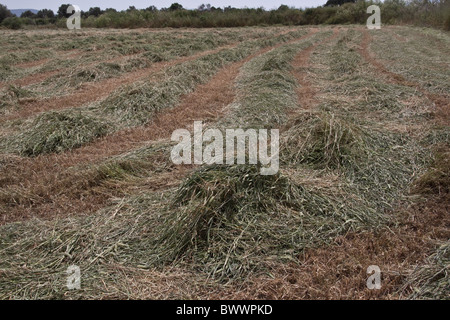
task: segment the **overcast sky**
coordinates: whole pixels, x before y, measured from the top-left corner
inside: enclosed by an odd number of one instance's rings
[[[230,6],[238,8],[247,7],[252,8],[263,7],[266,9],[272,9],[277,8],[282,4],[298,8],[315,7],[325,4],[327,0],[203,0],[175,0],[171,1],[165,0],[129,0],[125,1],[121,0],[75,0],[71,1],[59,0],[0,0],[0,3],[5,5],[10,9],[42,9],[46,8],[56,11],[61,4],[66,3],[71,3],[79,6],[81,10],[86,11],[91,7],[99,7],[103,9],[112,7],[118,10],[123,10],[133,5],[139,9],[146,8],[153,5],[159,8],[168,7],[174,2],[182,4],[184,8],[192,9],[196,8],[203,3],[218,7]]]

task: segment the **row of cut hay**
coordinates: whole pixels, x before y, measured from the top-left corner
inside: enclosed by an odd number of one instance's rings
[[[277,174],[269,176],[260,175],[259,166],[245,165],[209,165],[200,168],[194,172],[180,185],[172,199],[172,206],[163,218],[164,224],[158,225],[157,238],[149,237],[148,245],[154,249],[149,258],[149,266],[176,262],[187,263],[217,279],[227,280],[240,278],[254,271],[262,271],[267,261],[295,261],[303,249],[326,243],[338,235],[350,231],[365,230],[381,226],[387,219],[381,211],[375,210],[367,200],[359,196],[355,187],[342,181],[323,185],[314,181],[317,171],[307,168],[286,168]],[[254,96],[250,80],[261,72],[279,74],[288,85],[272,88],[272,80],[258,82],[258,92],[270,91],[276,101],[285,101],[278,113],[285,111],[293,105],[281,98],[288,93],[295,98],[295,85],[291,85],[289,63],[298,51],[307,47],[310,43],[289,45],[272,51],[255,59],[244,68],[238,83],[248,83],[248,87],[242,86],[237,104],[248,109],[249,114],[240,118],[246,126],[255,113],[261,112],[259,102]],[[263,127],[278,122],[267,123],[262,119],[257,125]]]
[[[437,46],[438,40],[424,36],[420,36],[421,30],[413,31],[409,28],[407,34],[410,39],[406,42],[397,41],[390,32],[384,33],[375,33],[372,35],[373,39],[373,43],[370,47],[370,51],[374,53],[377,59],[384,62],[385,68],[395,73],[400,75],[406,79],[420,84],[421,87],[433,93],[449,97],[450,87],[449,83],[450,73],[450,64],[448,44],[442,43],[441,47]],[[448,43],[449,39],[447,34],[446,40]],[[406,34],[400,30],[400,33]]]
[[[148,67],[155,62],[172,60],[184,56],[189,56],[204,50],[210,50],[228,44],[253,38],[257,39],[272,36],[280,31],[274,28],[263,32],[256,29],[249,30],[244,34],[234,31],[225,32],[217,31],[195,33],[191,32],[183,32],[177,36],[169,32],[155,32],[130,36],[108,36],[108,33],[90,36],[86,35],[80,39],[70,40],[64,39],[70,44],[69,49],[75,48],[78,52],[69,58],[70,53],[55,54],[43,64],[32,68],[21,68],[7,64],[1,65],[3,79],[6,83],[23,78],[30,78],[34,73],[35,75],[50,73],[48,78],[22,88],[17,85],[18,90],[26,90],[35,98],[45,98],[68,94],[78,89],[86,82],[96,82]],[[6,101],[1,107],[3,113],[21,107],[20,102],[25,98],[9,99],[8,85],[5,90],[0,90],[0,101]],[[30,51],[34,51],[40,44],[39,40],[32,38],[27,41]],[[58,45],[60,39],[49,41],[48,47],[52,48]],[[0,59],[6,59],[8,54]]]
[[[429,161],[431,152],[428,145],[423,144],[420,140],[420,132],[417,137],[394,130],[398,127],[423,123],[424,114],[420,112],[413,112],[404,104],[404,100],[418,95],[412,88],[398,85],[384,83],[370,66],[355,57],[351,59],[359,62],[358,66],[350,73],[342,74],[338,77],[333,77],[337,73],[323,72],[322,67],[317,67],[317,80],[320,86],[326,88],[322,94],[318,113],[300,115],[296,125],[290,129],[292,135],[299,135],[297,148],[300,158],[296,158],[313,166],[331,169],[339,169],[352,184],[359,188],[360,194],[381,208],[389,209],[398,197],[405,192],[417,173],[422,171]],[[342,38],[330,46],[322,48],[320,54],[313,56],[315,66],[328,66],[331,71],[337,60],[344,59],[350,49],[355,48],[361,39],[361,34],[350,29]],[[335,49],[343,46],[347,47],[340,50]],[[351,56],[358,51],[352,50]]]
[[[91,141],[95,138],[123,127],[130,127],[144,124],[150,121],[155,113],[176,105],[182,95],[192,92],[196,86],[207,81],[221,68],[230,63],[238,61],[252,53],[266,46],[290,40],[305,34],[305,30],[299,30],[267,40],[257,40],[245,42],[235,48],[222,50],[217,53],[207,55],[193,61],[186,62],[170,67],[161,74],[164,80],[156,82],[145,82],[119,90],[97,105],[84,109],[71,110],[43,113],[30,123],[24,132],[11,137],[6,141],[7,151],[16,152],[26,156],[34,156],[42,153],[59,152],[78,147]],[[89,126],[83,125],[90,122]]]
[[[168,61],[185,56],[190,56],[202,51],[210,50],[235,42],[236,34],[213,32],[211,34],[207,33],[191,34],[189,36],[173,37],[170,40],[165,37],[154,36],[148,42],[144,41],[133,41],[133,39],[128,39],[124,46],[130,49],[120,53],[126,55],[134,55],[135,57],[129,59],[125,59],[121,62],[101,62],[93,65],[81,66],[72,69],[72,72],[59,74],[47,80],[44,85],[50,87],[44,92],[48,93],[50,89],[52,94],[59,94],[64,93],[60,90],[67,90],[62,84],[69,84],[71,88],[77,88],[87,82],[96,82],[130,72],[148,67],[155,62]],[[118,47],[110,48],[110,50],[117,50],[123,48],[124,44]],[[111,52],[111,56],[116,55]]]
[[[351,29],[339,37],[336,44],[332,47],[332,53],[330,59],[330,68],[332,72],[331,74],[334,79],[338,79],[343,77],[347,75],[351,75],[357,70],[358,64],[360,64],[361,59],[355,50],[355,48],[349,47],[349,43],[354,40],[356,34],[355,30]]]
[[[56,56],[38,68],[24,69],[12,67],[7,78],[8,82],[35,73],[63,70],[43,81],[32,85],[27,90],[33,91],[36,97],[46,98],[53,96],[67,94],[77,89],[86,82],[96,82],[148,67],[155,62],[172,60],[184,56],[189,56],[204,50],[210,50],[236,41],[240,38],[237,33],[222,33],[215,30],[210,33],[183,33],[178,37],[155,33],[151,33],[143,39],[137,36],[127,38],[122,36],[123,42],[103,38],[89,37],[73,44],[74,48],[83,48],[81,52],[69,60],[63,56]],[[263,35],[253,30],[248,33],[247,37],[253,34],[258,37]],[[125,55],[132,55],[135,57],[125,57],[121,59]],[[90,50],[90,46],[95,46]],[[119,49],[126,50],[123,52]]]
[[[25,156],[36,156],[41,154],[59,152],[76,148],[81,146],[89,142],[98,137],[105,135],[108,131],[108,124],[94,117],[75,111],[68,111],[64,112],[50,112],[42,114],[25,124],[22,132],[11,138],[3,141],[5,150],[11,150]]]
[[[286,121],[286,111],[297,108],[297,97],[293,93],[297,85],[294,77],[291,72],[292,68],[290,62],[299,51],[308,47],[332,33],[329,31],[321,31],[310,37],[306,40],[292,45],[282,47],[276,50],[273,50],[256,59],[251,60],[243,66],[241,73],[237,80],[237,86],[242,97],[235,104],[232,117],[227,119],[223,125],[233,124],[245,128],[256,128],[262,125],[266,128],[270,128],[274,126],[278,126]]]
[[[115,117],[126,126],[147,123],[151,118],[152,113],[157,112],[162,109],[171,107],[176,103],[181,95],[192,92],[197,85],[206,82],[221,68],[230,63],[238,61],[260,49],[265,47],[274,45],[278,43],[288,41],[305,34],[305,30],[300,30],[269,39],[249,41],[243,43],[234,48],[221,50],[220,52],[211,54],[192,61],[176,65],[167,69],[164,73],[164,80],[155,84],[151,83],[144,83],[139,85],[124,89],[103,102],[100,107],[105,113]]]
[[[448,241],[440,245],[440,246],[427,260],[425,264],[419,266],[414,270],[410,274],[405,281],[401,289],[401,292],[406,294],[407,299],[419,300],[450,300],[450,242]]]

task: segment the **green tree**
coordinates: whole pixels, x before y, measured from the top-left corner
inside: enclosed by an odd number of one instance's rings
[[[97,17],[99,16],[103,13],[105,13],[98,7],[91,7],[88,12],[87,15],[89,16],[93,16]]]
[[[43,10],[39,10],[37,14],[36,14],[38,18],[54,18],[55,15],[53,11],[49,9],[41,9]]]
[[[326,4],[324,5],[325,7],[332,6],[340,6],[344,4],[345,3],[354,3],[358,0],[328,0]]]
[[[178,3],[174,3],[167,9],[170,11],[182,10],[183,8],[184,7],[180,4]]]
[[[57,16],[60,18],[64,18],[65,17],[67,18],[71,16],[71,14],[67,14],[67,8],[72,4],[62,4],[59,8],[57,12]]]
[[[29,10],[25,11],[21,14],[21,16],[19,17],[24,18],[33,18],[37,17],[37,15],[31,11]]]
[[[144,10],[146,11],[153,12],[157,12],[158,10],[155,6],[151,5],[153,6],[149,6],[149,7]]]
[[[7,9],[7,7],[1,4],[0,5],[0,23],[5,19],[9,17],[12,17],[13,15],[10,10]]]
[[[13,17],[9,17],[5,18],[2,22],[2,25],[7,27],[7,28],[16,30],[21,28],[22,24],[23,24],[23,20],[15,16],[11,16]]]
[[[280,12],[284,12],[290,9],[289,8],[287,5],[282,5],[284,4],[280,5],[278,9],[276,10]]]

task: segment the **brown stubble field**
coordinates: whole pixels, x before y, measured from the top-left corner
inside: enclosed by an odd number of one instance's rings
[[[0,31],[0,97],[0,299],[408,299],[449,298],[449,184],[450,34],[427,28],[392,26],[372,31],[360,26],[339,26],[267,27],[220,29],[105,30],[83,29],[75,32],[51,30]],[[191,129],[194,120],[201,120],[208,128],[280,128],[280,172],[272,178],[261,177],[248,165],[218,166],[172,164],[170,157],[172,131],[181,128]],[[383,273],[381,290],[368,290],[366,268],[377,264]],[[66,269],[72,264],[81,268],[82,288],[68,291]]]

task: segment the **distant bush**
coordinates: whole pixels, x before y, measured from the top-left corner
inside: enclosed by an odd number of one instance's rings
[[[10,10],[7,9],[7,7],[1,4],[0,5],[0,23],[5,19],[9,17],[12,17],[13,15]]]
[[[381,12],[381,19],[383,24],[410,24],[440,28],[450,30],[450,0],[423,1],[419,0],[385,0],[385,2],[360,0],[328,0],[323,7],[303,9],[298,9],[282,5],[277,9],[268,11],[263,8],[247,8],[239,9],[230,7],[218,8],[208,5],[201,5],[198,9],[190,10],[184,9],[179,3],[174,3],[167,8],[158,9],[153,6],[140,10],[131,5],[127,10],[118,12],[114,9],[103,10],[98,7],[94,7],[82,13],[82,27],[108,28],[161,28],[170,27],[174,28],[189,27],[196,28],[260,26],[277,25],[307,25],[330,24],[365,24],[369,16],[366,11],[369,6],[373,4],[380,6]],[[45,9],[40,11],[35,15],[28,12],[23,16],[35,20],[35,23],[18,20],[8,20],[4,26],[13,29],[20,28],[21,24],[53,24],[59,27],[66,28],[65,19],[69,16],[66,12],[68,4],[64,4],[59,7],[56,18],[53,11]],[[10,18],[9,11],[6,7],[0,6],[0,20]]]
[[[23,20],[17,17],[9,17],[5,19],[4,19],[2,23],[2,26],[4,26],[7,28],[16,30],[21,28],[23,24]]]

